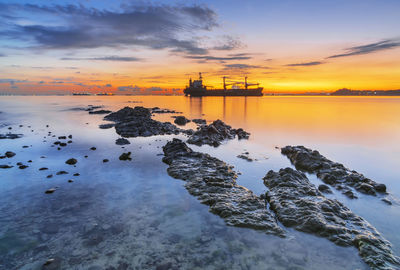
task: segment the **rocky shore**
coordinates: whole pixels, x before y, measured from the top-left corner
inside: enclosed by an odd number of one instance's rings
[[[394,269],[400,266],[399,259],[394,256],[392,252],[390,243],[381,236],[374,227],[362,218],[356,215],[339,201],[326,198],[307,178],[303,173],[290,168],[280,169],[280,172],[269,171],[263,179],[265,185],[269,190],[266,195],[266,199],[282,224],[288,227],[292,227],[297,230],[318,235],[328,239],[338,245],[345,246],[355,246],[363,260],[374,269]]]
[[[342,164],[332,161],[321,155],[318,151],[309,149],[302,146],[287,146],[281,149],[281,153],[289,158],[293,165],[299,170],[315,174],[325,183],[335,188],[340,191],[349,198],[357,198],[352,189],[353,188],[361,193],[369,195],[377,195],[377,193],[386,194],[386,186],[376,182],[353,170],[348,169]]]
[[[178,139],[174,139],[163,146],[164,156],[163,161],[169,165],[168,174],[172,177],[186,181],[185,186],[189,193],[195,196],[204,204],[209,205],[211,212],[218,215],[225,220],[228,225],[251,228],[263,231],[267,233],[282,236],[285,234],[283,229],[278,225],[273,214],[266,207],[265,200],[257,196],[252,192],[236,183],[237,174],[231,169],[233,168],[220,160],[203,153],[192,151],[185,143]]]

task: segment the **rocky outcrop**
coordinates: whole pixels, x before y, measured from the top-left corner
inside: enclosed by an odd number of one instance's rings
[[[108,114],[112,112],[109,110],[98,110],[96,111],[92,110],[88,112],[90,113],[88,114]]]
[[[191,121],[184,116],[174,116],[176,117],[172,117],[175,118],[174,123],[178,125],[182,125],[181,126],[185,125]]]
[[[326,198],[307,178],[303,173],[290,168],[280,169],[280,172],[269,171],[263,179],[265,184],[269,190],[266,195],[267,200],[270,204],[270,208],[275,212],[278,219],[284,225],[288,227],[292,227],[300,231],[314,234],[328,239],[338,245],[345,246],[355,246],[363,260],[374,269],[392,269],[400,267],[398,258],[393,255],[390,243],[381,236],[374,227],[362,218],[358,216],[340,202],[336,200]]]
[[[204,204],[209,205],[211,212],[218,215],[224,219],[228,225],[258,229],[271,234],[282,236],[284,235],[283,229],[279,227],[273,215],[266,207],[265,200],[255,195],[249,190],[241,186],[236,183],[237,174],[231,169],[233,168],[222,161],[207,154],[192,151],[185,143],[178,139],[174,139],[163,146],[164,156],[163,161],[169,165],[168,174],[172,177],[186,181],[185,186],[189,193],[195,196]]]
[[[216,147],[220,145],[222,141],[227,140],[234,139],[237,135],[238,139],[248,139],[250,134],[240,128],[238,129],[234,129],[220,120],[217,120],[212,123],[208,125],[204,125],[200,126],[198,130],[193,133],[189,138],[187,142],[191,144],[199,145],[200,146],[206,144]]]
[[[318,151],[309,149],[302,146],[287,146],[281,149],[282,154],[288,157],[294,166],[298,169],[305,172],[314,173],[325,183],[332,186],[350,198],[357,198],[351,188],[353,188],[359,192],[370,195],[375,195],[378,193],[386,193],[386,185],[377,183],[361,174],[353,170],[348,169],[342,164],[332,161],[321,155]]]
[[[151,119],[151,110],[140,106],[134,108],[126,107],[116,112],[107,115],[104,119],[116,122],[115,129],[118,134],[124,137],[146,137],[155,135],[176,134],[180,133],[180,129],[174,125],[168,122],[161,122]]]
[[[0,139],[15,139],[20,138],[24,135],[20,134],[16,134],[9,133],[5,134],[0,134]]]
[[[204,119],[192,119],[192,122],[196,123],[197,125],[201,125],[206,124],[206,120]]]

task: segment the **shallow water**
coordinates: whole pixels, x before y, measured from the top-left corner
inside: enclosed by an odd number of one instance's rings
[[[240,126],[251,133],[249,141],[229,141],[217,148],[189,146],[198,151],[207,152],[235,166],[235,170],[241,173],[237,182],[261,195],[266,189],[261,179],[269,171],[292,165],[275,146],[300,145],[319,150],[325,156],[361,173],[378,182],[385,183],[393,197],[400,198],[399,170],[400,158],[400,125],[398,121],[400,114],[400,99],[367,97],[303,97],[221,98],[217,97],[197,98],[148,96],[144,97],[128,96],[97,97],[89,96],[52,96],[48,97],[0,97],[0,133],[12,132],[24,134],[23,138],[12,140],[0,140],[0,154],[10,150],[16,153],[16,157],[0,160],[0,164],[11,164],[13,168],[0,170],[0,269],[40,269],[47,259],[56,258],[62,269],[167,269],[243,269],[366,269],[355,248],[339,247],[322,238],[290,230],[286,239],[251,230],[226,226],[221,218],[208,212],[208,206],[202,205],[185,190],[182,181],[169,177],[166,171],[167,165],[161,162],[162,146],[174,136],[158,136],[146,138],[129,138],[131,144],[122,149],[114,143],[118,136],[113,129],[98,129],[104,115],[90,115],[85,111],[70,109],[90,105],[104,105],[105,109],[117,110],[125,106],[138,106],[167,108],[182,112],[188,118],[203,118],[209,121],[220,119],[236,128]],[[337,198],[377,228],[392,243],[395,254],[400,255],[400,237],[397,231],[400,223],[399,205],[387,206],[376,197],[360,195],[358,200],[350,200],[336,192],[331,197]],[[72,143],[61,150],[51,146],[57,139],[48,135],[48,131],[57,136],[73,134]],[[257,161],[249,162],[235,157],[246,150]],[[119,161],[118,156],[125,151],[132,151],[132,161]],[[172,113],[155,116],[157,120],[172,121]],[[64,163],[71,156],[79,160],[75,167]],[[45,190],[58,186],[54,194],[44,194]],[[22,170],[14,165],[19,162],[30,166]],[[67,175],[54,175],[59,170],[69,171]],[[321,181],[311,174],[310,179],[317,184]],[[105,158],[110,159],[108,163],[101,162]],[[50,170],[39,171],[42,166]],[[136,104],[128,101],[141,101]]]

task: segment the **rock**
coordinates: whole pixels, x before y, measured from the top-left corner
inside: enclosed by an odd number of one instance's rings
[[[107,159],[103,159],[103,163],[106,163],[110,161]]]
[[[20,134],[14,134],[9,133],[5,134],[0,134],[0,139],[17,139],[22,137],[24,135]]]
[[[122,161],[131,160],[131,156],[130,158],[131,152],[127,152],[129,153],[122,153],[119,158],[119,160],[124,160]]]
[[[58,139],[60,139],[64,140],[68,137],[64,136],[59,136]]]
[[[56,190],[56,188],[51,188],[47,190],[46,189],[45,194],[50,194],[55,192]]]
[[[58,175],[68,174],[68,172],[64,171],[60,171],[55,174]]]
[[[130,144],[129,140],[128,140],[124,138],[118,138],[115,143],[118,145],[125,145]]]
[[[108,110],[98,110],[96,111],[89,111],[89,114],[108,114],[112,112]]]
[[[331,189],[326,185],[322,184],[318,186],[318,190],[323,193],[332,193]]]
[[[62,147],[68,146],[67,145],[67,143],[62,142],[58,145]]]
[[[30,166],[25,165],[21,165],[20,164],[19,169],[25,169],[29,167]]]
[[[174,123],[178,125],[182,125],[182,126],[187,124],[187,123],[191,121],[184,116],[176,116],[174,122]]]
[[[103,124],[99,125],[99,128],[102,129],[109,129],[115,126],[115,124],[111,123],[107,123],[109,124]]]
[[[169,113],[181,113],[183,112],[178,112],[174,110],[165,109],[161,109],[158,107],[154,107],[151,109],[151,113],[156,113],[160,114]]]
[[[5,153],[5,155],[7,158],[11,158],[15,156],[16,154],[14,152],[8,151]]]
[[[277,223],[273,215],[265,206],[265,201],[246,188],[239,186],[236,182],[237,174],[230,168],[233,168],[220,160],[203,153],[195,152],[179,139],[173,139],[163,147],[164,156],[163,161],[170,166],[167,171],[169,175],[175,178],[185,180],[185,187],[190,193],[195,196],[204,204],[209,205],[210,211],[224,219],[228,225],[234,226],[251,228],[263,231],[275,235],[284,236],[284,232]]]
[[[96,150],[96,147],[91,147],[90,150],[92,150],[92,151]]]
[[[197,123],[195,124],[201,125],[206,124],[206,120],[204,119],[192,119],[192,122]]]
[[[73,176],[80,176],[80,174],[78,173],[74,173]]]
[[[294,170],[290,168],[280,169],[280,172],[269,171],[263,179],[266,186],[269,190],[266,195],[267,200],[279,221],[284,225],[306,233],[311,233],[326,238],[338,245],[343,246],[355,246],[359,251],[360,256],[372,269],[391,269],[395,266],[400,267],[399,259],[393,255],[390,243],[381,236],[378,231],[362,218],[353,213],[351,210],[338,201],[324,197],[303,173]]]
[[[227,140],[234,139],[236,135],[240,139],[248,138],[249,134],[242,129],[234,129],[220,120],[217,120],[212,123],[208,125],[203,125],[199,127],[199,129],[192,134],[187,141],[188,143],[193,144],[200,146],[206,144],[216,147],[220,145],[222,141]]]
[[[116,122],[115,128],[117,133],[118,134],[124,137],[147,137],[157,135],[174,134],[178,134],[182,131],[174,125],[168,122],[161,122],[151,119],[151,112],[149,109],[139,106],[134,108],[126,107],[118,111],[105,116],[105,120],[113,121]]]
[[[53,176],[51,173],[49,176],[48,174],[46,178],[52,178]]]
[[[1,166],[0,164],[0,169],[6,169],[14,167],[13,166],[2,164]]]
[[[25,145],[23,146],[21,147],[23,148],[28,148],[30,146]]]
[[[61,269],[61,259],[57,257],[49,259],[42,265],[42,270],[56,270]]]
[[[74,165],[78,162],[77,161],[75,158],[72,158],[68,159],[65,163],[69,165]]]
[[[69,178],[68,183],[70,183],[74,182],[74,181],[70,179]]]
[[[341,190],[343,194],[351,198],[357,198],[349,187],[353,188],[359,192],[370,195],[376,195],[376,193],[386,193],[386,185],[377,183],[361,174],[347,168],[342,164],[330,160],[323,156],[317,151],[306,148],[303,146],[287,146],[281,149],[281,153],[289,158],[293,165],[299,170],[316,174],[324,183],[334,187],[338,190]],[[342,188],[347,185],[346,189]]]
[[[389,199],[385,198],[380,199],[387,204],[390,205],[392,205],[392,203]]]
[[[39,171],[48,170],[48,168],[47,167],[43,167],[39,169]]]
[[[248,152],[244,152],[246,153],[243,153],[237,156],[237,157],[245,160],[251,162],[253,161],[253,159],[249,157],[249,153]]]

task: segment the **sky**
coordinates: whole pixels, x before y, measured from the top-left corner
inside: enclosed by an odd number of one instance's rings
[[[203,73],[204,83],[209,87],[222,88],[222,76],[226,76],[232,81],[243,80],[247,75],[249,82],[259,82],[264,88],[264,93],[277,93],[333,91],[342,88],[361,90],[379,90],[400,89],[400,0],[263,0],[155,1],[95,0],[73,1],[56,0],[52,1],[0,1],[0,94],[69,94],[75,92],[130,94],[180,94],[190,78],[196,79],[199,71]]]

